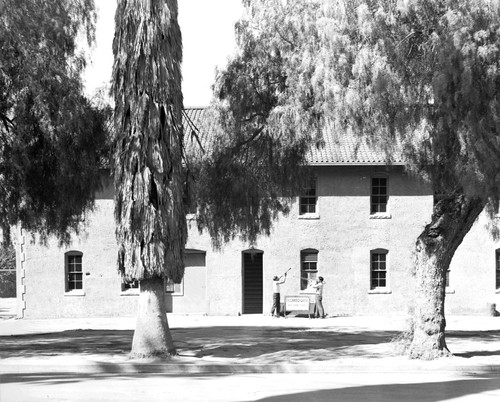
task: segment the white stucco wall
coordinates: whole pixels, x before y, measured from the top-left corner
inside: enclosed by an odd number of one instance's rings
[[[260,237],[254,247],[263,252],[263,312],[268,315],[272,302],[272,276],[281,274],[292,267],[282,288],[282,296],[300,294],[300,251],[309,248],[318,250],[318,274],[325,278],[323,303],[328,314],[405,314],[410,306],[414,289],[411,260],[416,238],[430,218],[432,209],[432,192],[427,185],[405,175],[401,168],[339,166],[317,168],[318,213],[314,219],[305,219],[298,214],[298,202],[293,203],[289,216],[278,218],[270,237]],[[121,292],[121,280],[116,268],[116,250],[112,186],[109,178],[107,187],[99,196],[95,211],[86,221],[85,230],[67,247],[58,247],[56,240],[51,240],[47,247],[31,241],[30,234],[24,234],[25,241],[18,256],[18,294],[20,311],[26,318],[51,317],[135,315],[137,299],[133,292]],[[200,234],[191,219],[187,249],[205,252],[205,266],[187,267],[182,295],[167,296],[167,308],[175,313],[189,313],[217,315],[235,315],[243,312],[243,252],[251,247],[237,240],[214,252],[207,234]],[[500,243],[490,238],[485,228],[486,216],[481,216],[458,250],[451,266],[451,293],[447,295],[446,308],[447,313],[487,313],[487,304],[495,302],[500,305],[499,295],[495,290],[495,252]],[[84,295],[71,296],[64,290],[64,253],[71,250],[83,252]],[[388,173],[389,193],[388,215],[381,219],[370,217],[370,192],[371,176]],[[388,285],[384,292],[370,291],[370,250],[378,248],[388,249]]]

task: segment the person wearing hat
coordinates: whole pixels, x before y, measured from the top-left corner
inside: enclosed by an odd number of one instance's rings
[[[321,276],[319,276],[316,282],[312,287],[315,288],[316,292],[316,300],[315,317],[325,318],[326,314],[325,316],[324,309],[322,303],[322,296],[323,292],[324,278]]]
[[[286,277],[286,272],[282,277],[274,276],[273,279],[273,303],[271,311],[271,315],[273,315],[278,318],[279,318],[280,314],[280,285],[284,283],[285,283]]]

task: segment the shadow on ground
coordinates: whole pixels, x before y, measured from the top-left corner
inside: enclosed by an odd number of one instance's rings
[[[369,351],[364,347],[389,343],[398,332],[391,331],[340,332],[290,327],[247,327],[220,326],[216,327],[182,328],[172,329],[172,335],[180,354],[191,352],[190,356],[236,359],[240,362],[248,361],[254,363],[263,363],[269,360],[273,363],[289,362],[307,355],[308,360],[324,360],[340,357],[366,356]],[[74,354],[103,355],[127,354],[130,350],[133,334],[132,330],[99,330],[81,329],[53,333],[7,336],[0,337],[0,358],[19,357],[23,358]]]
[[[384,358],[395,354],[395,349],[391,340],[399,333],[395,331],[354,331],[332,327],[318,329],[290,327],[262,326],[247,326],[243,327],[225,326],[213,327],[173,328],[172,335],[180,354],[187,356],[218,358],[242,363],[263,364],[294,363],[305,359],[309,361],[322,361],[343,358]],[[80,329],[53,333],[5,336],[0,336],[0,358],[20,357],[24,358],[66,355],[119,355],[126,356],[131,349],[133,330],[102,330]],[[447,333],[448,346],[456,356],[467,358],[478,356],[500,356],[500,330],[488,331],[456,331]]]
[[[403,401],[434,402],[463,397],[469,395],[476,395],[482,393],[491,392],[500,389],[500,382],[497,376],[490,378],[484,378],[457,380],[441,382],[433,382],[402,384],[386,384],[368,385],[322,390],[275,396],[261,399],[259,401],[266,402],[323,401],[363,401],[367,400],[372,401]]]
[[[138,373],[128,374],[112,372],[108,373],[85,373],[63,372],[40,372],[38,373],[18,373],[0,374],[0,384],[19,383],[43,383],[49,385],[56,385],[78,383],[88,381],[96,381],[112,379],[119,379],[125,381],[135,381],[139,378],[167,378],[184,377],[189,376],[195,379],[204,378],[202,379],[227,376],[228,373],[215,374],[192,375],[184,373]]]

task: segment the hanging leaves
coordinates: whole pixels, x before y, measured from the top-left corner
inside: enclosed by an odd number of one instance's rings
[[[84,96],[80,77],[86,61],[77,50],[76,37],[83,32],[90,44],[93,40],[95,17],[93,0],[56,0],[48,2],[39,0],[27,1],[2,0],[0,16],[0,126],[0,223],[5,229],[20,222],[25,229],[40,232],[43,241],[51,234],[57,235],[61,241],[66,242],[70,239],[69,228],[78,231],[84,212],[92,208],[95,192],[100,188],[101,180],[99,168],[107,157],[107,144],[108,138],[107,121],[110,111],[105,107],[95,107]]]
[[[118,2],[113,50],[115,58],[112,90],[115,100],[116,149],[115,154],[115,216],[117,224],[116,234],[119,245],[118,266],[126,280],[139,280],[167,276],[177,283],[182,279],[184,269],[182,254],[187,234],[184,206],[182,200],[183,183],[181,170],[182,144],[182,102],[180,65],[182,58],[181,34],[177,21],[177,2],[173,0],[123,0]]]

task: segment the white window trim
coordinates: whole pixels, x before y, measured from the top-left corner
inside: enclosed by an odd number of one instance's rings
[[[388,288],[376,288],[374,289],[370,289],[368,292],[368,294],[392,294],[392,290]]]
[[[85,290],[75,289],[76,290],[65,291],[64,296],[67,297],[81,296],[85,296]]]
[[[389,213],[373,213],[375,214],[370,214],[369,219],[392,219],[392,215]]]
[[[320,215],[317,213],[307,213],[298,216],[298,219],[305,220],[316,220],[320,219]],[[316,205],[316,206],[318,210],[318,201]]]

